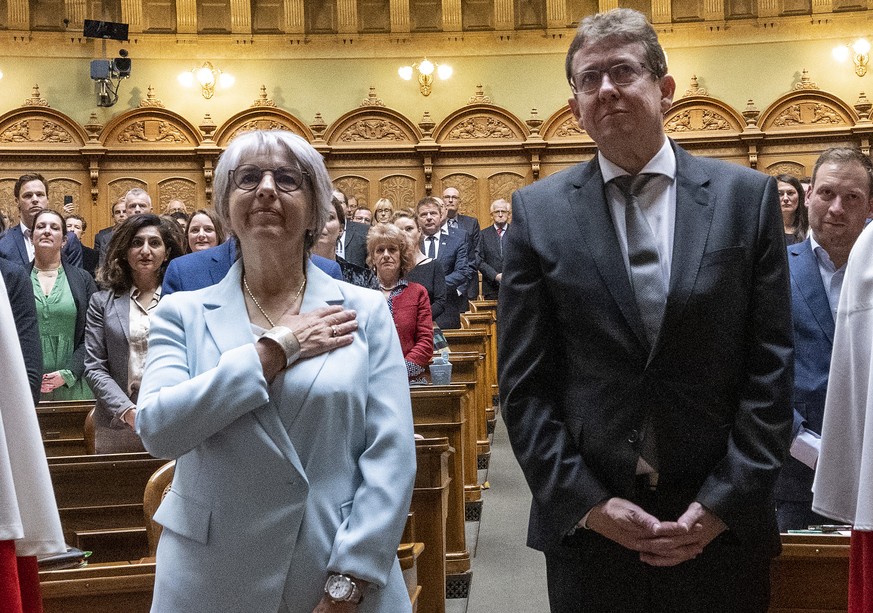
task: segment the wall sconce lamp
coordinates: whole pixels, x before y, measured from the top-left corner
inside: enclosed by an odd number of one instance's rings
[[[451,77],[453,73],[453,69],[448,64],[436,64],[425,58],[420,62],[414,63],[410,66],[404,66],[398,69],[399,77],[405,80],[411,80],[416,70],[418,73],[418,81],[421,95],[427,96],[431,93],[434,80],[434,71],[441,80],[445,80]]]
[[[860,38],[850,45],[841,45],[833,49],[833,57],[839,62],[844,63],[851,58],[855,67],[855,74],[859,77],[863,77],[866,73],[869,60],[869,55],[871,48],[871,44],[866,38]]]
[[[216,84],[225,89],[231,87],[235,81],[235,77],[214,67],[211,62],[206,61],[200,67],[181,73],[178,77],[179,83],[185,87],[193,87],[195,84],[201,86],[201,92],[204,98],[209,99],[214,96]]]

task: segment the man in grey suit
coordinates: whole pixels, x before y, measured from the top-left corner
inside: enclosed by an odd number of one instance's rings
[[[494,223],[481,231],[480,238],[480,257],[479,270],[482,275],[482,290],[483,298],[487,300],[497,300],[500,282],[502,278],[503,264],[503,248],[505,233],[508,229],[511,209],[510,203],[503,199],[497,199],[490,205],[490,212]]]
[[[835,315],[849,254],[865,226],[866,219],[873,211],[873,162],[858,149],[836,148],[823,152],[814,166],[812,183],[806,204],[809,213],[810,235],[806,240],[788,247],[792,294],[792,317],[796,349],[793,399],[794,415],[790,455],[782,469],[776,487],[777,520],[781,531],[804,529],[813,524],[837,523],[812,511],[812,485],[819,453],[835,328]]]
[[[513,225],[506,238],[499,310],[498,368],[502,411],[512,445],[533,494],[527,544],[544,552],[552,612],[764,613],[768,609],[770,560],[780,548],[772,493],[791,429],[792,338],[788,270],[775,180],[747,168],[689,155],[664,136],[664,114],[671,107],[675,86],[655,31],[639,11],[618,9],[583,19],[569,50],[565,69],[574,96],[568,101],[574,116],[598,146],[596,157],[514,192]]]
[[[477,299],[479,294],[478,268],[481,260],[480,251],[480,226],[477,218],[459,213],[461,198],[459,190],[453,187],[447,187],[443,192],[444,215],[443,226],[443,231],[448,233],[457,232],[462,232],[466,238],[468,257],[468,263],[472,270],[472,276],[466,291],[466,299],[471,300]],[[467,302],[466,300],[462,310],[467,311]]]
[[[347,261],[360,267],[367,268],[366,260],[367,256],[367,250],[366,241],[370,226],[362,223],[351,221],[347,214],[344,228],[337,246],[337,255]],[[348,203],[345,194],[339,190],[334,190],[333,195],[341,202],[343,207],[346,212],[348,211]]]

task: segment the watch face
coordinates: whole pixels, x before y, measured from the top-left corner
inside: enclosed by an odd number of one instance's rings
[[[326,591],[331,598],[335,600],[345,600],[350,597],[353,588],[351,580],[347,577],[340,575],[333,575],[327,580]]]

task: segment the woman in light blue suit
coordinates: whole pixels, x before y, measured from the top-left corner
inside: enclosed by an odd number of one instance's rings
[[[118,453],[144,451],[143,445],[133,430],[133,417],[146,357],[150,315],[160,300],[162,280],[169,262],[183,253],[183,248],[177,238],[178,226],[173,219],[150,214],[140,214],[127,219],[115,230],[108,247],[105,263],[99,270],[98,280],[106,289],[92,295],[88,309],[85,336],[85,377],[96,398],[94,418],[96,453]]]
[[[357,612],[403,613],[411,606],[395,554],[407,516],[416,468],[410,403],[403,357],[388,308],[379,293],[335,281],[309,263],[308,254],[330,211],[331,184],[320,156],[305,140],[287,132],[257,131],[236,138],[221,156],[214,178],[215,209],[239,239],[241,256],[221,283],[201,290],[167,295],[153,315],[148,357],[135,422],[147,450],[154,455],[177,459],[173,486],[154,517],[164,528],[159,545],[153,611],[163,613],[221,612],[270,613]]]

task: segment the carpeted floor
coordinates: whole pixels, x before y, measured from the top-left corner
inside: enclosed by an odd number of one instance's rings
[[[530,499],[530,492],[512,452],[502,420],[498,418],[493,440],[488,476],[490,488],[483,493],[483,507],[475,554],[472,564],[473,574],[466,613],[548,613],[544,562],[542,554],[525,546]]]

